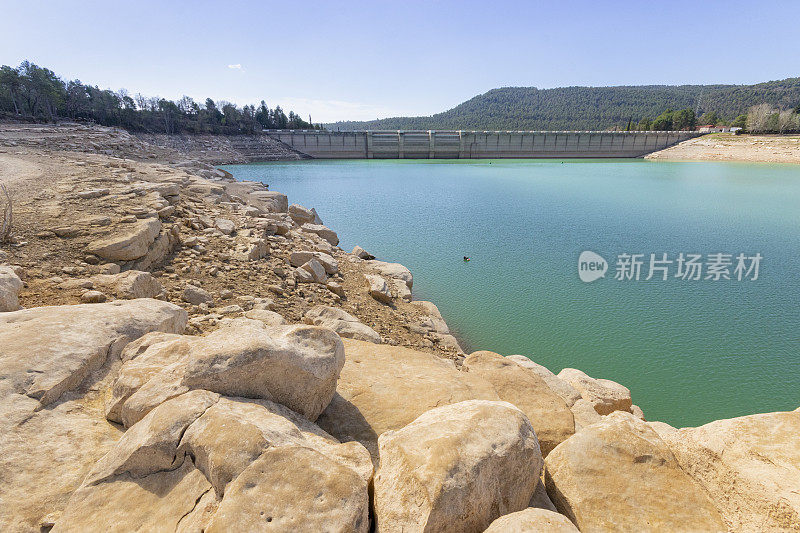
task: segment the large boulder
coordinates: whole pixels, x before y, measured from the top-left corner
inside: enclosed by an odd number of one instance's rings
[[[0,315],[0,450],[0,531],[38,531],[60,513],[70,496],[80,484],[92,467],[120,439],[121,429],[106,421],[103,411],[103,398],[111,380],[111,369],[120,364],[117,357],[125,344],[148,331],[157,330],[180,332],[186,325],[186,314],[179,307],[155,300],[134,300],[107,304],[75,305],[29,309]]]
[[[160,295],[163,289],[159,281],[148,272],[144,272],[135,270],[131,270],[116,274],[102,274],[92,277],[95,286],[102,288],[116,297],[121,299],[154,298]]]
[[[295,270],[295,275],[298,282],[324,284],[327,279],[325,268],[322,265],[316,258],[312,258]]]
[[[368,294],[378,301],[383,303],[390,304],[393,300],[393,295],[385,279],[379,275],[369,274],[364,275],[368,285]]]
[[[535,373],[545,381],[550,389],[562,398],[570,409],[581,397],[581,394],[567,382],[557,376],[547,368],[522,355],[511,355],[506,358],[515,362],[521,366]]]
[[[355,317],[342,309],[320,305],[312,308],[304,316],[304,322],[308,324],[324,327],[331,329],[342,337],[365,341],[375,343],[381,343],[381,336],[371,328],[362,323]]]
[[[503,516],[495,520],[483,533],[578,533],[578,529],[563,515],[549,510],[532,507],[527,509]]]
[[[593,378],[579,370],[571,368],[565,368],[556,376],[569,384],[580,393],[583,398],[591,403],[599,414],[606,415],[616,411],[623,411],[630,412],[632,403],[630,390],[620,384],[610,380]]]
[[[473,373],[491,383],[500,398],[515,405],[525,413],[535,430],[544,456],[554,448],[573,434],[575,429],[574,417],[564,401],[548,387],[546,383],[539,375],[496,353],[485,351],[471,353],[464,361],[463,367],[468,373]]]
[[[685,473],[664,441],[644,422],[625,412],[614,412],[596,423],[583,429],[551,451],[545,460],[545,477],[548,494],[560,512],[568,517],[582,531],[688,531],[721,532],[727,529],[717,509],[706,493]]]
[[[800,531],[800,428],[800,411],[759,414],[717,421],[695,428],[661,429],[661,436],[675,456],[682,469],[706,490],[714,501],[732,531]]]
[[[219,329],[204,337],[185,337],[158,339],[124,363],[115,382],[107,413],[109,419],[128,425],[135,423],[161,402],[193,389],[204,389],[227,395],[271,400],[284,405],[313,421],[326,408],[334,394],[338,377],[344,363],[344,350],[339,337],[329,329],[306,325],[268,327],[251,319],[248,324],[239,324]]]
[[[377,531],[440,531],[483,532],[497,517],[526,508],[534,492],[542,467],[542,459],[535,433],[522,411],[505,402],[475,400],[461,402],[428,411],[402,429],[384,433],[378,439],[380,464],[374,479],[374,502]]]
[[[297,267],[301,266],[312,259],[316,259],[324,268],[326,273],[330,275],[336,274],[338,271],[338,262],[330,255],[322,252],[314,251],[303,250],[299,251],[293,251],[290,255],[290,265]]]
[[[381,275],[387,277],[401,280],[407,285],[408,289],[413,289],[413,277],[409,269],[403,265],[398,263],[392,263],[376,260],[370,260],[367,264],[373,269]]]
[[[304,207],[298,204],[291,204],[288,208],[289,215],[293,221],[299,225],[307,223],[314,224],[322,223],[317,221],[318,217],[315,211]]]
[[[129,261],[139,259],[147,254],[149,247],[153,244],[161,229],[161,221],[156,217],[140,220],[131,224],[119,224],[111,234],[90,243],[87,248],[88,252],[110,261]]]
[[[42,406],[46,406],[77,385],[91,372],[104,364],[108,357],[117,358],[127,343],[151,331],[182,333],[187,323],[187,313],[176,305],[152,299],[137,299],[100,304],[88,304],[33,308],[0,315],[0,387],[0,396],[9,393],[23,394],[39,401]]]
[[[286,446],[267,449],[233,481],[205,531],[209,533],[224,533],[232,531],[285,531],[302,532],[337,531],[363,533],[369,532],[369,503],[368,486],[355,471],[326,454],[305,446]]]
[[[338,245],[339,239],[337,235],[334,231],[323,225],[319,224],[313,224],[305,223],[307,224],[302,224],[300,229],[304,232],[316,234],[333,246]]]
[[[62,516],[56,520],[54,531],[116,530],[243,531],[280,530],[315,531],[327,529],[366,532],[368,528],[368,486],[373,474],[369,453],[358,443],[341,444],[316,426],[285,407],[269,401],[222,397],[204,390],[195,390],[167,401],[154,409],[125,433],[118,443],[92,470],[82,485],[71,497]]]
[[[260,190],[250,193],[247,198],[248,203],[260,208],[265,212],[280,213],[286,213],[288,210],[288,199],[286,195],[275,191]]]
[[[402,428],[427,411],[436,407],[473,399],[499,400],[495,390],[489,383],[475,375],[458,371],[451,361],[426,353],[405,348],[348,339],[343,339],[346,357],[334,398],[317,421],[321,427],[342,441],[354,440],[362,443],[377,458],[377,437],[386,431]]]
[[[16,311],[20,309],[18,295],[24,284],[11,267],[4,265],[0,267],[0,312]]]

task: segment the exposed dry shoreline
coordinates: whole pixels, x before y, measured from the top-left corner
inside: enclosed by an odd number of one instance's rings
[[[412,301],[413,277],[404,266],[371,259],[362,249],[346,253],[319,214],[256,182],[235,182],[212,164],[248,160],[251,147],[216,138],[147,139],[109,128],[78,126],[0,126],[0,181],[14,193],[16,243],[0,247],[0,482],[0,531],[354,531],[490,531],[800,531],[800,411],[758,414],[680,430],[646,418],[623,385],[566,368],[557,375],[524,357],[484,351],[464,354],[433,303]],[[298,157],[274,145],[276,157]]]
[[[688,140],[666,149],[647,155],[644,159],[675,161],[714,161],[784,163],[800,163],[800,135],[736,135],[728,133],[716,133]]]

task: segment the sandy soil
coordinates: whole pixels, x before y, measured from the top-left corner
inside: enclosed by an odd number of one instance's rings
[[[708,134],[701,137],[685,141],[667,149],[647,155],[646,159],[656,160],[695,161],[728,161],[751,162],[784,163],[800,163],[800,136],[794,135],[781,136],[777,135],[734,135],[729,133]]]

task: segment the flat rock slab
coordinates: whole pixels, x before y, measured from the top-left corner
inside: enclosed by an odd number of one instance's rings
[[[662,437],[676,457],[682,469],[700,484],[714,500],[732,531],[800,531],[800,410],[789,412],[767,413],[715,421],[700,427],[663,431]]]
[[[545,460],[545,478],[547,491],[556,507],[583,531],[628,531],[647,532],[684,531],[725,532],[727,528],[720,514],[706,492],[685,473],[666,444],[651,427],[631,414],[619,411],[604,417],[598,422],[583,429],[551,451]]]
[[[144,219],[131,224],[121,224],[109,235],[90,243],[87,248],[87,252],[110,261],[130,261],[138,259],[146,255],[151,244],[153,244],[161,229],[161,222],[157,217]]]
[[[0,314],[0,386],[0,398],[11,393],[23,394],[35,399],[45,406],[57,399],[65,392],[76,386],[92,371],[100,367],[109,356],[117,356],[127,343],[151,331],[182,333],[187,323],[187,313],[176,305],[152,299],[138,299],[100,304],[71,305],[35,308]]]

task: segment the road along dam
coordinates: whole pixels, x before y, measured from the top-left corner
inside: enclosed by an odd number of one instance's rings
[[[637,158],[700,135],[695,132],[679,131],[649,132],[550,131],[376,131],[336,132],[309,130],[266,130],[265,134],[283,143],[292,149],[311,158],[328,159],[467,159],[490,158]]]

